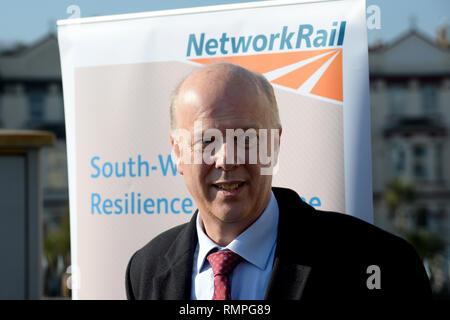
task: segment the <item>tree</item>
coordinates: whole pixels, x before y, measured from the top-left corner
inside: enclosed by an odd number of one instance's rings
[[[388,217],[394,220],[394,228],[400,229],[405,226],[401,225],[399,214],[400,209],[405,205],[413,202],[416,198],[417,194],[415,186],[410,182],[403,180],[399,178],[396,178],[388,184],[387,190],[384,199],[388,209]]]

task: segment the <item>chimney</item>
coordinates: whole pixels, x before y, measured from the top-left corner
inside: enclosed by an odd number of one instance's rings
[[[450,43],[447,37],[448,35],[448,31],[449,27],[447,24],[443,24],[442,26],[438,28],[437,32],[436,43],[441,47],[447,49],[450,47]]]

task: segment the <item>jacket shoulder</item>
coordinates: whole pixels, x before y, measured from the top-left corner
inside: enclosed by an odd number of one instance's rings
[[[424,297],[431,298],[431,291],[428,279],[423,264],[414,247],[406,240],[360,219],[346,214],[316,210],[315,218],[317,225],[321,230],[321,235],[325,240],[321,243],[323,248],[331,249],[331,256],[342,263],[347,269],[349,278],[362,279],[369,276],[369,266],[379,268],[382,275],[384,294],[397,294],[403,297],[420,298]]]
[[[336,212],[318,210],[305,203],[295,191],[284,188],[273,188],[280,209],[278,242],[277,249],[278,255],[289,261],[304,265],[310,266],[312,271],[308,281],[310,292],[316,292],[318,297],[323,296],[324,292],[337,295],[357,297],[363,295],[397,296],[414,298],[425,297],[432,297],[429,282],[422,262],[412,245],[403,239],[372,224],[350,215]],[[379,267],[382,277],[382,290],[368,290],[366,281],[370,275],[370,267]]]
[[[315,210],[314,219],[316,224],[320,229],[322,234],[328,234],[327,238],[333,237],[337,244],[341,243],[348,248],[363,249],[366,251],[381,251],[385,254],[398,250],[411,252],[411,249],[415,253],[414,249],[406,240],[379,227],[353,216],[347,214],[329,211],[325,211]]]
[[[296,243],[300,237],[302,241],[312,243],[309,247],[331,251],[341,255],[349,254],[354,255],[356,249],[360,257],[366,254],[372,257],[378,253],[383,256],[387,256],[390,252],[401,251],[416,254],[412,246],[405,240],[374,225],[358,218],[347,214],[330,211],[324,211],[316,209],[302,201],[297,193],[293,190],[285,188],[273,188],[280,210],[280,222],[282,225],[283,237],[290,243]]]
[[[151,240],[144,246],[133,254],[128,263],[125,278],[127,299],[142,299],[151,293],[151,285],[153,276],[164,271],[167,266],[165,256],[169,249],[177,238],[180,233],[185,229],[188,224],[187,222],[163,232]]]

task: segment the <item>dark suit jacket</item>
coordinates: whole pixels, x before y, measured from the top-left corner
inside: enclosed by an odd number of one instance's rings
[[[412,246],[402,239],[349,215],[316,210],[302,201],[297,193],[291,190],[282,188],[272,188],[279,207],[279,229],[272,273],[265,296],[266,299],[296,299],[309,300],[315,299],[408,298],[431,298],[431,292],[428,279],[422,263]],[[168,299],[173,300],[190,299],[194,253],[197,245],[196,222],[197,211],[190,222],[173,228],[162,233],[133,255],[129,262],[126,273],[126,290],[128,299]],[[381,289],[368,289],[367,280],[373,273],[366,270],[371,265],[377,265],[380,269],[380,281]]]

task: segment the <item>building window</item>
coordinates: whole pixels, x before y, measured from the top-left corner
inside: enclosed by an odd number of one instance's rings
[[[413,146],[413,172],[415,177],[419,179],[424,179],[428,177],[427,166],[427,147],[424,145],[420,144]]]
[[[3,107],[2,109],[3,101],[3,94],[1,90],[0,91],[0,128],[3,127],[4,123],[3,125]]]
[[[443,145],[441,144],[437,144],[435,150],[435,169],[436,179],[439,180],[443,180]]]
[[[388,93],[389,109],[391,114],[394,115],[400,115],[404,112],[406,104],[406,87],[397,85],[393,85],[395,86],[390,86],[388,89]]]
[[[44,107],[45,95],[43,90],[33,89],[28,92],[29,108],[29,118],[31,123],[38,123],[43,121],[44,119]]]
[[[419,208],[416,215],[416,227],[421,228],[426,228],[428,225],[428,210],[425,208]]]
[[[437,89],[435,86],[431,85],[424,85],[422,89],[422,101],[423,111],[426,115],[435,114],[437,111]]]
[[[52,148],[47,151],[47,174],[45,183],[45,187],[52,189],[61,189],[67,187],[67,177],[66,173],[67,163],[66,154],[64,149]]]
[[[391,159],[392,167],[394,175],[402,174],[405,169],[406,155],[404,148],[400,145],[396,144],[392,147],[391,152]]]

